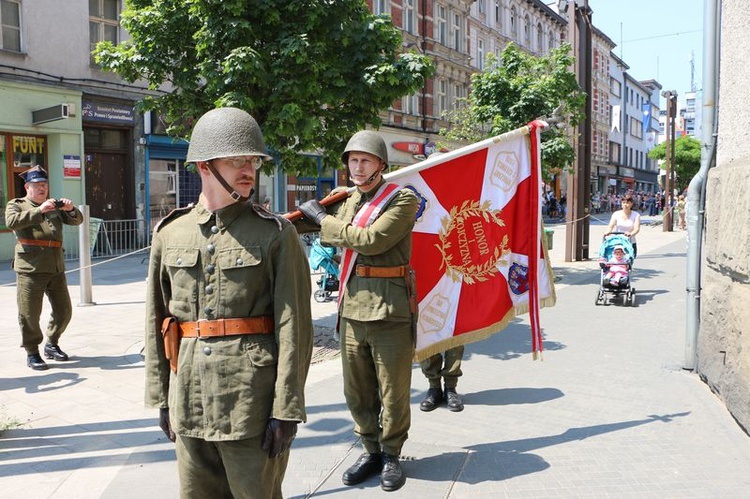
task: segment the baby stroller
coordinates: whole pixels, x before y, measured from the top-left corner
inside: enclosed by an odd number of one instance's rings
[[[331,299],[331,293],[338,290],[339,286],[339,273],[338,264],[336,260],[336,250],[332,247],[325,247],[321,245],[320,240],[317,238],[312,241],[310,252],[309,261],[310,266],[313,271],[321,270],[323,272],[317,282],[319,288],[314,293],[314,298],[317,302],[322,303]]]
[[[600,281],[600,287],[595,301],[595,305],[607,304],[619,298],[623,305],[635,306],[636,290],[631,286],[633,277],[632,264],[635,256],[633,248],[628,237],[621,233],[612,233],[605,236],[599,249]],[[626,275],[611,279],[607,277],[611,270],[615,265],[627,267]],[[624,261],[621,263],[613,261],[614,250],[620,246],[624,252]]]

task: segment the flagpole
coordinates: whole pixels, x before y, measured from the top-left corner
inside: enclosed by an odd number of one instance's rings
[[[429,158],[409,166],[387,174],[383,175],[383,179],[387,181],[393,180],[451,160],[469,153],[486,148],[498,142],[530,134],[530,128],[529,125],[460,148],[440,155],[431,159]],[[338,202],[346,198],[357,189],[355,187],[350,187],[344,191],[340,191],[333,195],[319,200],[324,207]],[[282,215],[293,222],[304,216],[299,210]],[[547,122],[541,121],[546,128]]]

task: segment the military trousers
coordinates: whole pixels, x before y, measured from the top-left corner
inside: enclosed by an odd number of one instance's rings
[[[354,433],[359,436],[366,452],[372,453],[381,452],[398,456],[407,437],[410,426],[410,394],[414,340],[411,322],[375,321],[358,321],[340,318],[342,360],[345,398],[355,424]]]
[[[65,274],[61,273],[16,273],[17,291],[18,319],[22,335],[22,346],[28,354],[39,353],[39,346],[44,338],[40,325],[40,320],[43,304],[43,299],[46,294],[51,306],[51,314],[46,333],[49,342],[56,345],[72,318],[72,306]]]
[[[181,499],[225,498],[230,499],[279,499],[283,498],[281,487],[289,457],[289,450],[274,458],[269,458],[268,452],[261,449],[263,434],[253,438],[230,441],[208,441],[201,439],[177,435],[176,449]]]
[[[458,378],[462,375],[461,366],[462,357],[464,352],[464,346],[460,345],[441,353],[439,353],[423,360],[420,364],[423,373],[428,380],[430,388],[441,388],[441,378],[444,379],[445,386],[449,388],[455,388],[457,384]]]

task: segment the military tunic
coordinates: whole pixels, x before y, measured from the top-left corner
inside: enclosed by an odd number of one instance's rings
[[[345,397],[355,423],[355,432],[361,439],[365,450],[370,453],[381,452],[398,456],[406,439],[410,423],[410,401],[411,367],[414,350],[412,318],[405,278],[389,278],[359,277],[353,272],[346,286],[339,310]],[[354,227],[351,223],[359,208],[374,196],[380,185],[366,193],[357,190],[345,201],[332,208],[329,216],[323,219],[320,230],[321,242],[326,245],[349,248],[358,253],[355,264],[378,267],[390,267],[409,264],[412,249],[411,234],[415,221],[418,199],[409,189],[403,189],[390,200],[373,223],[363,228]]]
[[[257,436],[264,431],[269,418],[292,421],[305,421],[304,386],[312,353],[311,284],[305,256],[294,228],[284,220],[248,203],[236,203],[212,213],[200,203],[191,208],[178,210],[157,227],[152,242],[148,283],[146,337],[146,403],[159,408],[169,407],[172,427],[176,434],[212,441],[238,440]],[[275,323],[275,334],[253,334],[208,338],[182,338],[177,375],[171,375],[160,332],[161,321],[167,316],[175,316],[179,322],[251,317],[272,315]]]
[[[84,221],[80,211],[74,207],[72,211],[58,210],[42,213],[40,205],[25,197],[12,199],[6,206],[5,215],[5,223],[15,234],[18,241],[15,247],[13,266],[17,279],[18,319],[22,334],[22,347],[30,354],[38,353],[38,347],[44,337],[39,323],[45,293],[49,298],[51,309],[51,315],[46,334],[50,343],[56,344],[68,325],[72,316],[72,307],[65,274],[63,242],[63,225],[79,225]],[[58,247],[22,244],[21,240],[49,241],[57,243]]]

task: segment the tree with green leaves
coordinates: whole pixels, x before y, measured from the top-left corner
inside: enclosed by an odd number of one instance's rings
[[[440,132],[449,140],[474,142],[519,128],[538,118],[550,120],[552,125],[542,132],[542,163],[544,176],[549,178],[551,172],[568,168],[575,159],[575,152],[566,133],[566,124],[576,126],[584,116],[585,96],[577,82],[575,74],[568,69],[575,62],[570,53],[570,44],[565,44],[552,50],[547,55],[538,57],[524,52],[514,43],[509,43],[497,58],[494,54],[488,54],[486,66],[487,70],[472,75],[470,95],[458,110],[447,115],[450,127]]]
[[[172,135],[186,137],[193,120],[214,107],[235,106],[250,112],[261,125],[267,145],[279,156],[286,172],[314,173],[314,164],[298,153],[316,152],[327,157],[330,165],[339,166],[338,155],[350,135],[368,125],[378,128],[381,122],[378,113],[388,108],[395,100],[418,90],[435,70],[432,61],[421,53],[403,52],[401,35],[388,16],[373,16],[362,0],[342,0],[331,2],[316,0],[128,0],[120,22],[132,38],[115,46],[108,42],[101,42],[94,51],[96,61],[106,70],[114,72],[128,82],[146,81],[154,91],[171,84],[170,93],[144,99],[140,105],[146,110],[153,109],[165,115]]]
[[[682,192],[688,187],[691,180],[697,173],[700,169],[701,153],[701,142],[693,137],[685,135],[677,138],[674,143],[674,149],[675,157],[673,162],[674,168],[675,187],[678,192]],[[662,142],[654,147],[648,154],[648,157],[655,160],[662,160],[666,159],[666,142]]]

